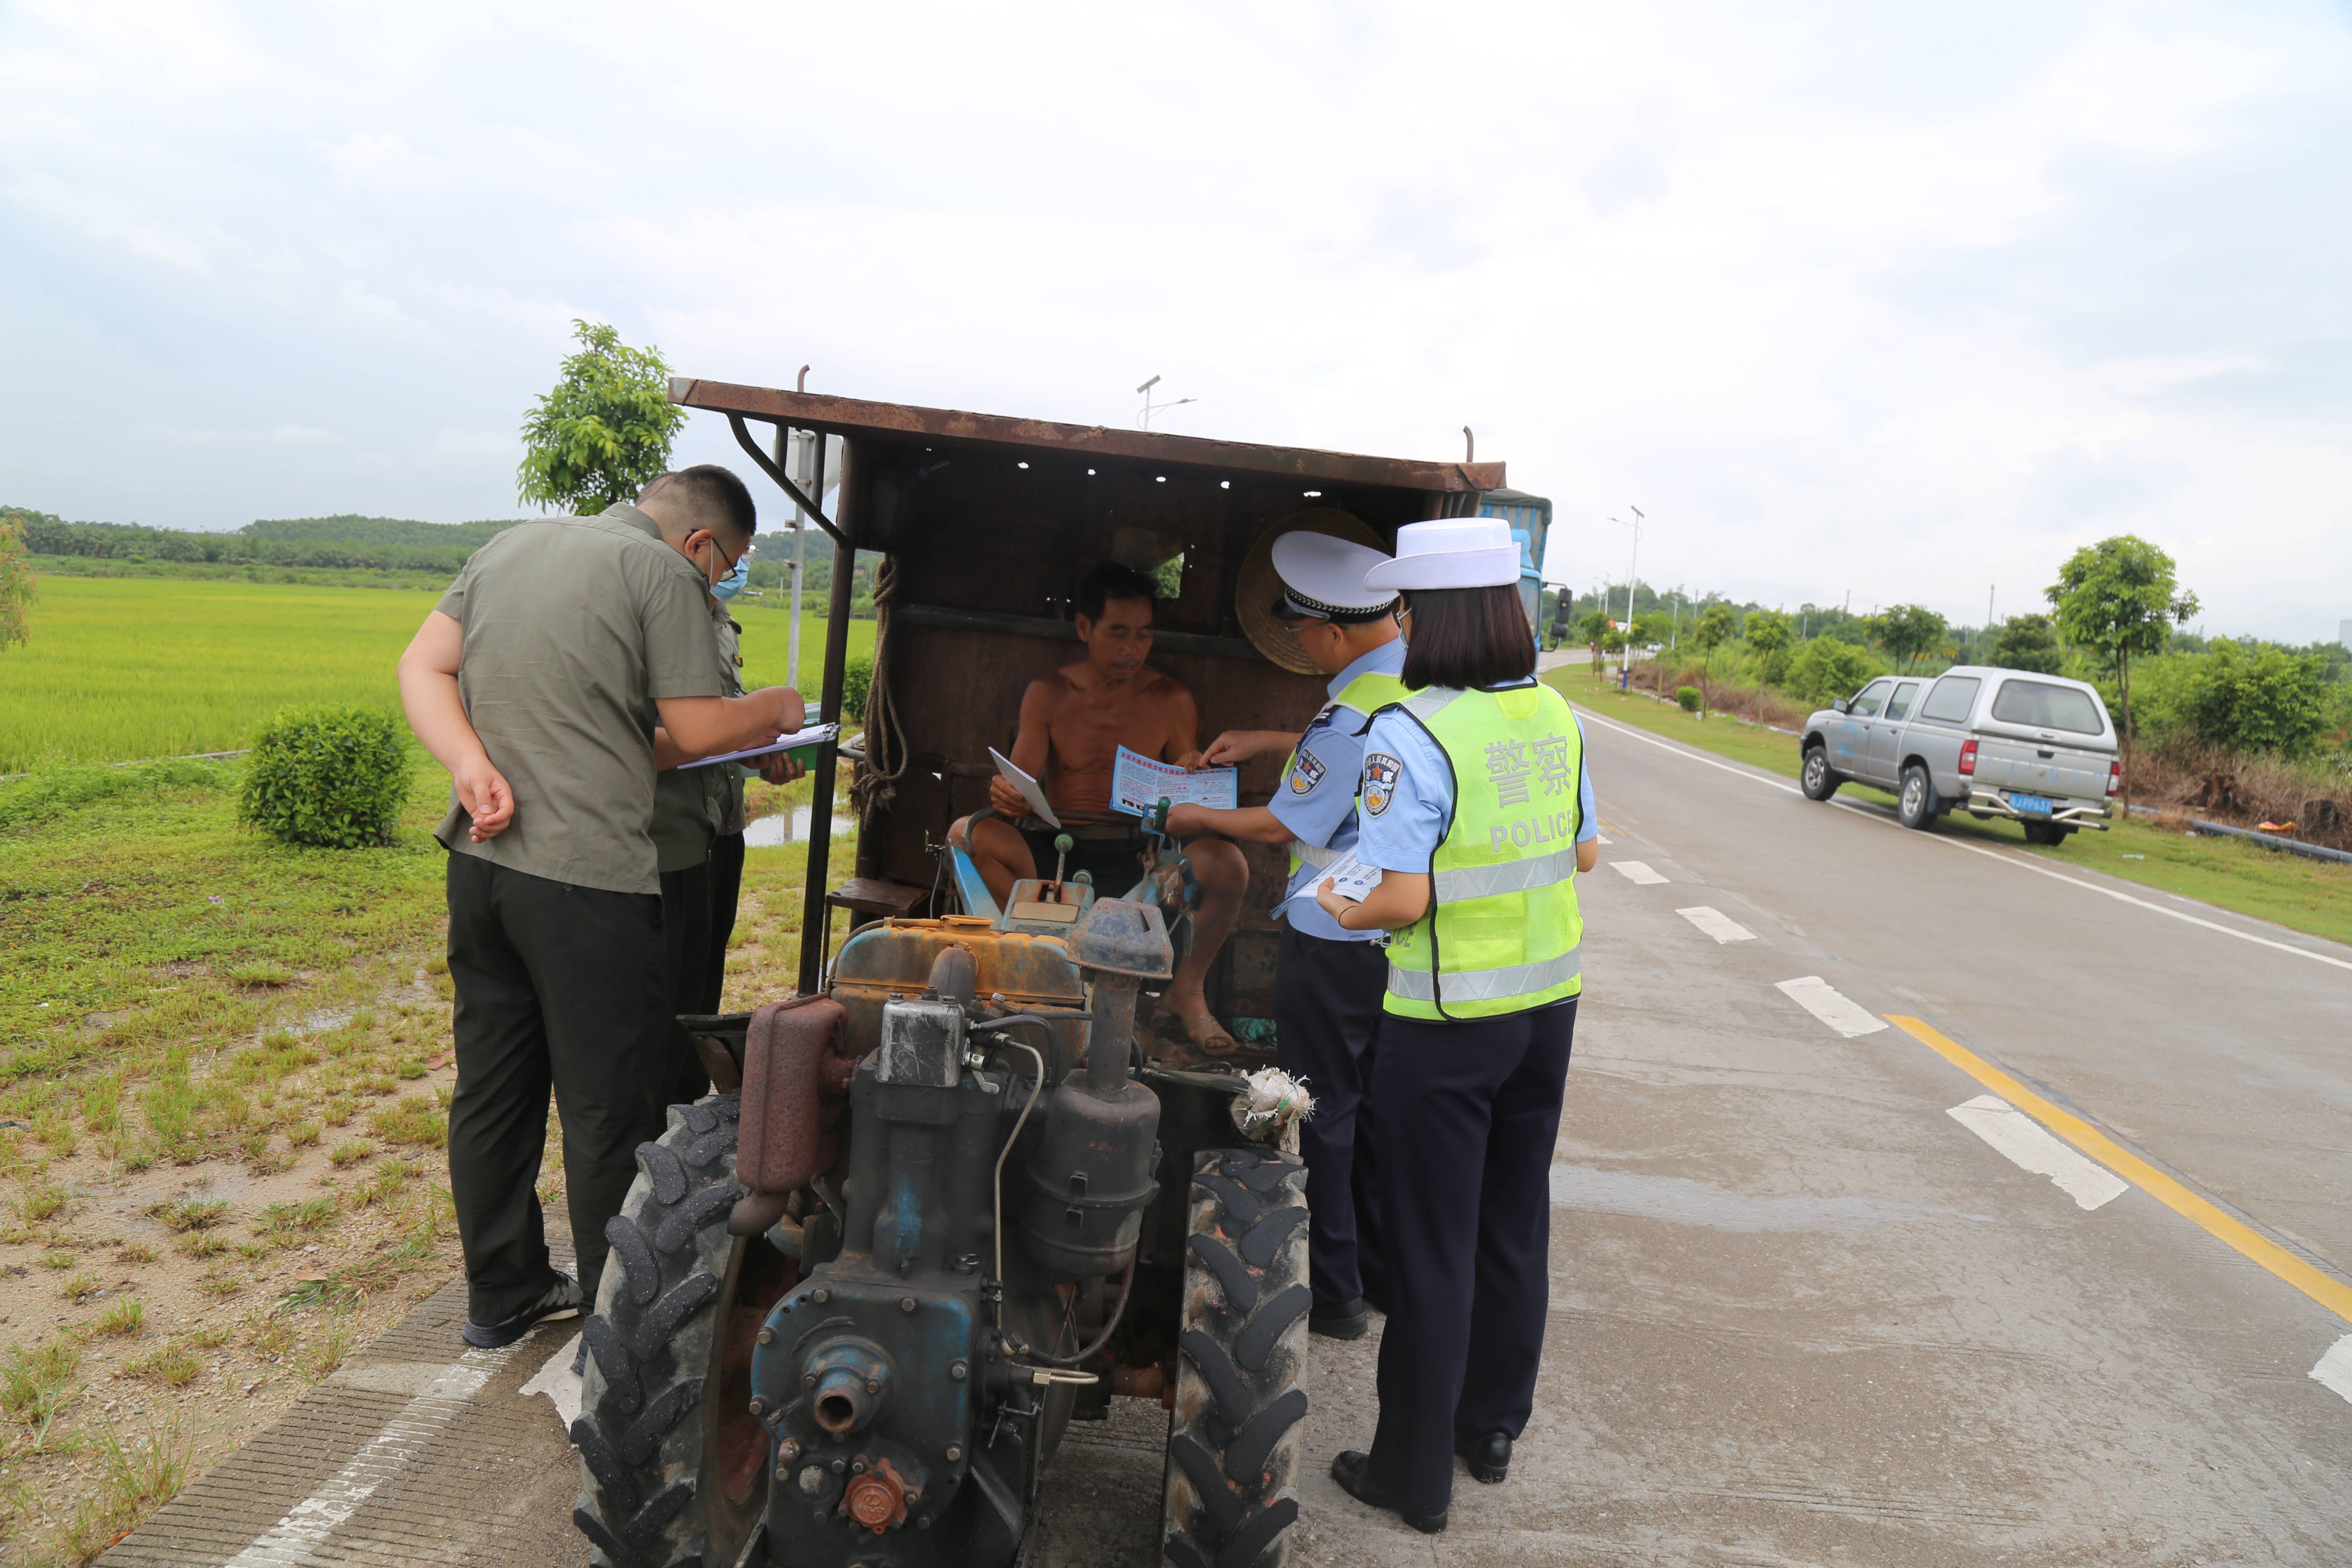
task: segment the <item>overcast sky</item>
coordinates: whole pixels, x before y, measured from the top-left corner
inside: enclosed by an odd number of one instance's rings
[[[1626,5],[818,6],[800,4],[272,5],[5,0],[0,17],[0,500],[85,519],[206,528],[344,510],[450,521],[515,514],[516,429],[581,315],[607,320],[687,374],[826,392],[1091,423],[1135,423],[1143,377],[1194,398],[1163,429],[1420,458],[1458,456],[1465,423],[1516,485],[1555,500],[1554,578],[1623,576],[1632,537],[1607,519],[1643,508],[1642,577],[1773,604],[1923,601],[1958,622],[2032,607],[2074,545],[2130,530],[2173,552],[2211,630],[2331,638],[2352,600],[2352,14],[2329,5]],[[734,458],[722,421],[695,416],[680,459]]]

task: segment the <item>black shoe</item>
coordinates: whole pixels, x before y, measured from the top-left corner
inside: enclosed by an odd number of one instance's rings
[[[1344,1451],[1335,1456],[1329,1471],[1339,1485],[1352,1497],[1372,1508],[1398,1512],[1407,1524],[1423,1533],[1433,1534],[1443,1532],[1447,1528],[1448,1515],[1444,1510],[1433,1514],[1407,1514],[1387,1500],[1370,1483],[1368,1474],[1369,1456],[1360,1451]]]
[[[482,1349],[501,1348],[519,1341],[541,1322],[577,1318],[585,1308],[578,1282],[569,1276],[559,1276],[557,1282],[538,1301],[511,1317],[496,1324],[483,1324],[469,1319],[460,1332],[467,1344]]]
[[[1308,1314],[1308,1331],[1312,1334],[1345,1341],[1361,1338],[1370,1330],[1365,1300],[1360,1297],[1342,1303],[1311,1305]]]
[[[1496,1431],[1473,1438],[1457,1438],[1455,1451],[1466,1463],[1471,1475],[1479,1482],[1489,1484],[1499,1483],[1507,1479],[1513,1442],[1509,1434]]]

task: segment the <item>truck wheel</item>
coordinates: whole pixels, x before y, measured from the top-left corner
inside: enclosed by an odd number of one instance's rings
[[[2066,829],[2051,823],[2028,821],[2022,824],[2023,836],[2028,844],[2044,847],[2055,847],[2062,844],[2066,835]]]
[[[1817,743],[1806,748],[1803,756],[1801,775],[1801,788],[1807,798],[1817,802],[1828,800],[1845,781],[1828,765],[1825,746]]]
[[[1217,1149],[1198,1153],[1191,1190],[1180,1362],[1166,1473],[1163,1554],[1177,1568],[1279,1568],[1288,1559],[1288,1530],[1299,1512],[1294,1489],[1308,1398],[1298,1384],[1305,1368],[1308,1292],[1305,1167],[1299,1158],[1268,1150]]]
[[[584,1334],[587,1352],[580,1415],[571,1431],[584,1470],[573,1522],[589,1538],[596,1568],[731,1568],[766,1511],[768,1473],[765,1429],[749,1412],[751,1356],[760,1321],[797,1279],[797,1269],[762,1238],[734,1238],[725,1229],[730,1209],[742,1192],[735,1178],[740,1100],[734,1096],[710,1096],[692,1105],[672,1106],[664,1136],[637,1147],[638,1175],[606,1234],[613,1247]]]
[[[1904,769],[1898,802],[1898,820],[1907,828],[1917,830],[1928,828],[1940,810],[1939,801],[1925,765],[1915,763]]]

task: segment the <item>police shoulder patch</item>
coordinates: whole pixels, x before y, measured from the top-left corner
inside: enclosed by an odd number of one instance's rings
[[[1293,795],[1301,795],[1310,794],[1323,779],[1327,772],[1326,765],[1311,752],[1301,749],[1297,753],[1288,777],[1288,788]]]
[[[1401,759],[1388,753],[1371,752],[1366,756],[1362,773],[1361,796],[1365,811],[1373,816],[1382,815],[1393,798],[1396,783],[1402,770]]]

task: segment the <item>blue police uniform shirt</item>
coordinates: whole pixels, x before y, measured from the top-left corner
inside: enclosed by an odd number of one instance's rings
[[[1427,874],[1452,813],[1454,799],[1454,772],[1444,752],[1419,723],[1405,713],[1391,712],[1376,717],[1364,742],[1360,858],[1382,869]],[[1578,842],[1597,838],[1599,827],[1579,719],[1579,764],[1577,784]]]
[[[1292,766],[1280,782],[1268,809],[1300,842],[1344,852],[1357,844],[1356,785],[1362,770],[1366,741],[1356,733],[1364,721],[1346,710],[1331,710],[1311,723],[1302,736]],[[1299,933],[1337,941],[1375,941],[1384,932],[1345,930],[1308,895],[1291,899],[1303,889],[1310,889],[1322,870],[1304,861],[1286,887],[1284,916]],[[1331,679],[1327,691],[1335,701],[1349,684],[1364,674],[1401,675],[1407,648],[1399,637],[1365,653]]]

